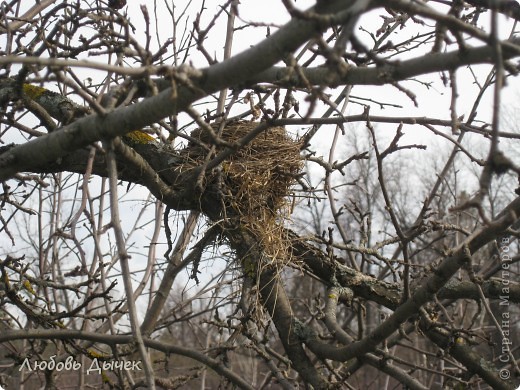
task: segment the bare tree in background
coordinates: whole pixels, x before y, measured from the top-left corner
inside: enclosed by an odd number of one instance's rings
[[[307,10],[294,1],[173,2],[156,0],[140,7],[135,2],[83,0],[25,2],[16,0],[0,4],[0,141],[0,179],[2,183],[0,218],[0,261],[1,381],[7,388],[84,388],[102,385],[106,388],[316,388],[511,389],[520,384],[518,323],[520,295],[517,236],[520,208],[518,131],[503,124],[500,107],[516,104],[508,99],[508,87],[516,87],[520,42],[514,33],[520,10],[516,1],[319,1]],[[255,7],[268,7],[258,15],[287,16],[284,24],[253,18]]]

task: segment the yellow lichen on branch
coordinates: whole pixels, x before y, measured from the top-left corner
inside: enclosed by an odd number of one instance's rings
[[[155,142],[155,138],[149,134],[141,130],[135,130],[124,135],[123,138],[127,143],[132,144],[148,144],[154,142]]]
[[[41,96],[42,95],[47,92],[51,92],[45,88],[38,86],[30,84],[24,83],[22,87],[23,91],[27,97],[34,100]]]

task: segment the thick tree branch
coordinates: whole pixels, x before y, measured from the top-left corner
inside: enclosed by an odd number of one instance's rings
[[[313,85],[326,85],[332,87],[340,85],[380,85],[405,80],[422,75],[439,72],[453,70],[467,65],[488,64],[495,64],[493,47],[487,45],[444,53],[432,53],[402,61],[388,61],[382,65],[367,67],[350,67],[344,75],[337,72],[332,72],[330,68],[325,67],[305,68],[300,70],[307,80],[303,80],[293,70],[285,67],[272,67],[260,73],[249,79],[247,84],[264,83],[272,83],[286,87],[305,87],[309,82]],[[520,55],[520,38],[512,38],[501,42],[504,60],[515,58]]]
[[[474,375],[478,375],[488,384],[494,389],[505,390],[510,390],[517,387],[513,385],[512,381],[504,381],[497,375],[498,371],[495,367],[487,362],[483,364],[484,360],[480,354],[474,351],[471,347],[460,342],[453,342],[453,336],[439,329],[426,330],[426,335],[436,344],[443,349],[460,362]]]

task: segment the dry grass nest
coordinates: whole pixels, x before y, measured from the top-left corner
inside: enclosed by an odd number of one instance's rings
[[[262,244],[264,252],[272,259],[282,257],[280,252],[287,255],[286,240],[281,237],[284,219],[289,216],[291,203],[288,199],[296,177],[303,167],[303,161],[300,155],[300,143],[291,138],[283,127],[270,127],[255,138],[247,145],[234,153],[222,163],[220,172],[207,173],[206,180],[218,183],[226,206],[226,217],[234,219],[239,225],[253,233]],[[190,134],[195,140],[180,152],[189,166],[200,166],[206,160],[214,139],[206,130],[198,128]],[[233,145],[256,128],[258,123],[242,121],[226,124],[219,139]],[[211,126],[215,134],[219,131],[219,123]],[[216,155],[227,146],[216,146]]]

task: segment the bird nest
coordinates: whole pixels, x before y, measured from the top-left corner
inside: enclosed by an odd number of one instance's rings
[[[286,253],[287,249],[283,243],[283,220],[289,216],[291,204],[288,200],[293,183],[304,165],[300,153],[300,142],[293,140],[283,127],[271,127],[261,133],[245,146],[238,149],[222,162],[219,169],[207,174],[206,180],[216,186],[223,200],[225,217],[235,225],[249,230],[260,242],[265,253],[272,259],[280,256],[280,251]],[[227,123],[219,137],[214,136],[218,133],[219,123],[212,125],[213,135],[206,129],[196,129],[190,134],[193,139],[187,147],[181,151],[188,165],[193,167],[203,165],[212,149],[216,155],[227,148],[236,147],[241,139],[252,132],[260,124],[244,121]]]

